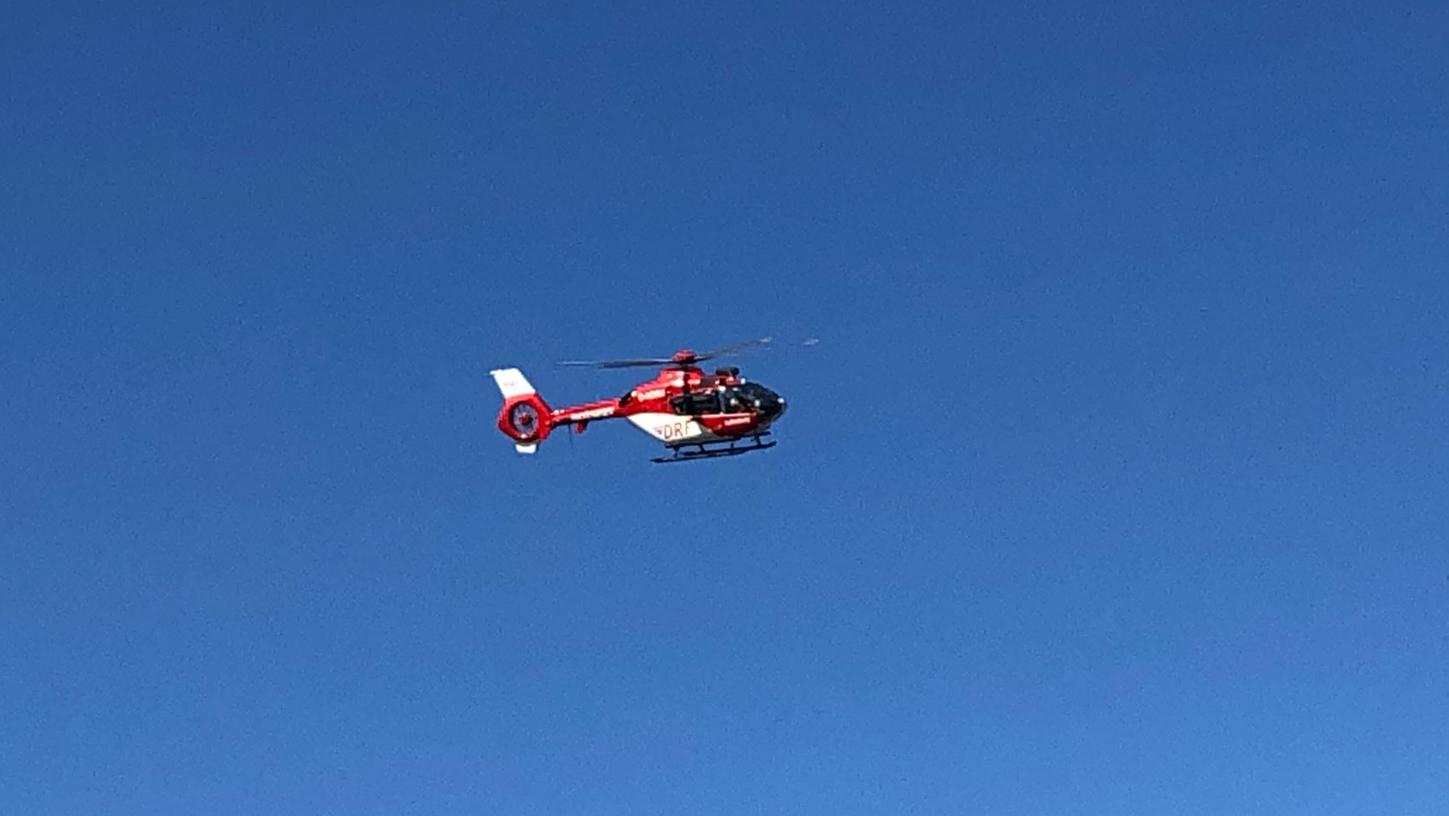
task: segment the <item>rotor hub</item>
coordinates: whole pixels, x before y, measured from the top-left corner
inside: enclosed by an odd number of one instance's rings
[[[526,439],[534,436],[538,433],[539,417],[539,411],[531,404],[525,402],[514,405],[508,413],[509,423],[518,436]]]

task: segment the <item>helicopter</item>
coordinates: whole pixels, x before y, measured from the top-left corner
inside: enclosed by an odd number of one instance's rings
[[[591,422],[621,417],[663,444],[669,455],[651,459],[655,464],[734,456],[774,447],[769,428],[785,413],[786,401],[776,392],[741,377],[738,367],[723,367],[707,374],[698,364],[770,343],[772,338],[764,337],[701,353],[682,348],[668,357],[594,361],[564,361],[559,366],[610,369],[662,366],[654,379],[637,385],[621,396],[559,408],[550,408],[518,368],[502,368],[489,371],[504,399],[496,422],[501,432],[513,440],[519,454],[533,454],[554,429],[567,426],[573,433],[583,433]]]

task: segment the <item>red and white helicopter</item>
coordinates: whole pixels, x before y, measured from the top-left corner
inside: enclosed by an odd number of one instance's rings
[[[777,443],[765,440],[771,427],[785,411],[786,401],[774,391],[740,377],[738,367],[720,368],[708,375],[696,364],[771,342],[767,337],[701,353],[682,348],[670,357],[598,361],[567,361],[559,365],[606,369],[663,366],[656,378],[635,387],[620,397],[551,409],[517,368],[496,369],[490,372],[505,400],[496,421],[500,430],[514,441],[518,453],[532,454],[555,427],[570,426],[573,432],[582,433],[590,422],[621,417],[664,444],[671,454],[651,461],[661,463],[731,456],[772,447]]]

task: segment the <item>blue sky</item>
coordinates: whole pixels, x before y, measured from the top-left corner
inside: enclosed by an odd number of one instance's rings
[[[1449,502],[1449,72],[1441,4],[858,5],[549,7],[158,3],[142,7],[18,2],[0,13],[0,812],[283,814],[1281,814],[1443,813],[1449,762]],[[820,345],[755,353],[740,364],[791,401],[774,450],[733,460],[656,468],[649,438],[606,422],[522,459],[496,431],[489,367],[518,364],[554,403],[621,393],[635,377],[554,369],[555,359],[665,354],[764,334]]]

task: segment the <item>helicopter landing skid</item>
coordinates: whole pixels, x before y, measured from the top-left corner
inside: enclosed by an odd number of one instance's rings
[[[722,442],[708,443],[688,443],[672,447],[673,456],[652,458],[653,463],[670,463],[736,456],[750,452],[774,447],[777,443],[773,441],[765,442],[759,437],[754,437],[752,444],[740,445],[736,439],[726,443]],[[691,447],[695,450],[685,450]]]

